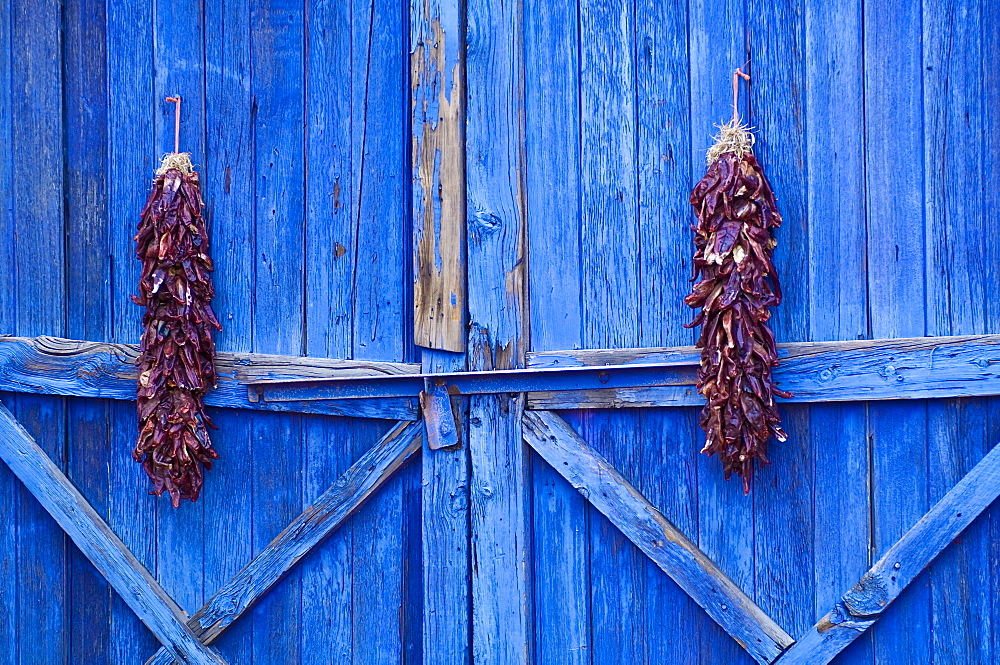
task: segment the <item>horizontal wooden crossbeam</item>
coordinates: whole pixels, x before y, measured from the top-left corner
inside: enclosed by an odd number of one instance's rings
[[[0,456],[25,486],[60,526],[162,644],[168,658],[189,665],[225,665],[226,661],[214,651],[203,645],[186,624],[187,616],[96,512],[66,476],[50,459],[4,405],[0,404]]]
[[[423,427],[421,423],[400,422],[353,465],[310,506],[248,564],[218,591],[188,622],[187,626],[204,644],[211,644],[308,553],[335,530],[398,471],[421,448]],[[168,665],[174,660],[168,649],[161,649],[147,661],[147,665]]]
[[[793,640],[694,544],[641,495],[612,465],[589,446],[561,417],[550,411],[525,412],[523,419],[525,441],[547,462],[562,475],[687,593],[762,665],[772,662]]]
[[[783,402],[815,402],[889,400],[1000,395],[1000,335],[981,336],[934,337],[838,342],[787,343],[778,345],[781,365],[774,371],[775,381],[795,396]],[[701,406],[705,399],[695,391],[693,378],[688,384],[663,387],[604,389],[581,392],[536,392],[528,395],[528,407],[535,409],[566,409],[675,406]],[[698,366],[701,351],[693,347],[559,351],[529,354],[528,367],[540,369],[661,364]]]
[[[829,662],[880,618],[883,613],[908,585],[1000,495],[1000,445],[997,445],[923,517],[881,557],[853,588],[846,593],[830,612],[823,617],[778,660],[779,665],[822,665]]]
[[[0,336],[0,391],[128,400],[135,400],[137,372],[134,362],[138,354],[137,345],[103,343],[48,337],[24,338]],[[369,400],[343,400],[336,402],[284,402],[279,404],[252,402],[247,398],[247,385],[261,380],[339,377],[367,377],[398,374],[417,374],[420,370],[419,365],[384,362],[357,361],[258,354],[219,352],[216,361],[219,377],[218,386],[205,397],[208,406],[247,409],[312,413],[329,415],[413,421],[417,419],[418,409],[416,399],[404,398]]]

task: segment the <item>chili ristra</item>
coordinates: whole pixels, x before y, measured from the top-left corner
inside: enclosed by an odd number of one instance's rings
[[[171,153],[164,160],[142,214],[135,240],[142,267],[138,297],[132,296],[135,303],[146,308],[142,323],[144,328],[139,357],[138,401],[139,435],[133,454],[153,483],[152,495],[168,492],[175,508],[182,499],[197,500],[203,484],[203,474],[218,456],[211,443],[207,428],[214,427],[205,411],[203,395],[216,385],[215,352],[212,329],[222,330],[210,305],[214,292],[209,273],[213,270],[198,177],[186,154]]]
[[[776,243],[773,231],[782,224],[772,189],[752,151],[753,136],[733,112],[735,118],[723,127],[710,153],[708,170],[689,198],[696,214],[694,267],[696,284],[684,303],[701,310],[687,327],[702,326],[697,344],[702,350],[697,387],[707,402],[700,415],[700,424],[707,436],[702,453],[719,455],[726,480],[734,472],[743,479],[744,492],[749,493],[755,459],[767,465],[767,444],[772,436],[783,442],[787,437],[781,426],[774,396],[791,397],[775,385],[771,370],[779,364],[774,335],[768,325],[771,307],[781,303],[781,289],[771,256]]]

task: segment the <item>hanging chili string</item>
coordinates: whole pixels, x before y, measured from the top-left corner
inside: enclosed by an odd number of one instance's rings
[[[737,109],[739,80],[750,78],[738,69],[734,75],[734,111],[732,120],[721,128],[715,144],[708,152],[709,169],[689,197],[696,213],[694,266],[696,285],[684,301],[691,307],[702,309],[687,327],[702,326],[697,344],[702,350],[697,387],[707,402],[701,413],[700,424],[707,436],[702,453],[719,455],[726,480],[734,472],[743,479],[744,493],[749,493],[755,460],[767,465],[767,444],[772,436],[783,442],[786,438],[773,397],[791,397],[774,384],[771,370],[779,364],[774,336],[768,325],[770,307],[781,303],[780,283],[772,262],[772,252],[777,243],[773,232],[783,221],[777,211],[775,197],[761,167],[752,153],[754,138],[749,128],[740,122]]]
[[[175,151],[165,156],[142,214],[135,240],[142,267],[138,297],[132,296],[135,303],[146,308],[142,321],[144,329],[139,356],[138,402],[139,436],[133,454],[153,483],[152,495],[168,492],[175,508],[182,499],[197,500],[203,484],[203,474],[218,456],[211,444],[207,429],[213,426],[205,411],[203,395],[216,385],[215,352],[212,329],[222,330],[209,304],[214,294],[210,273],[213,269],[204,217],[198,174],[193,170],[189,154],[179,152],[180,97],[166,98],[175,103]]]

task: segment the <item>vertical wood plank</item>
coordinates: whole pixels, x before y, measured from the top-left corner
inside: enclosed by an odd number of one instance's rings
[[[255,268],[254,351],[300,355],[303,343],[303,325],[304,127],[304,5],[286,0],[271,0],[251,5],[252,97],[256,112],[254,120]],[[253,417],[253,551],[261,551],[301,510],[301,417],[259,413]],[[253,661],[300,663],[300,571],[294,570],[251,610],[253,626]]]
[[[16,250],[13,267],[18,277],[14,289],[17,300],[17,335],[62,335],[65,329],[65,253],[64,202],[61,7],[55,2],[32,4],[14,2],[12,14],[12,43],[21,45],[12,59],[11,80],[11,122],[14,147],[12,156],[13,184],[12,192]],[[28,492],[21,487],[18,514],[18,604],[21,624],[34,626],[32,631],[19,631],[18,649],[21,662],[61,662],[68,657],[70,624],[67,607],[67,543],[63,533]],[[66,405],[63,398],[20,396],[16,402],[18,419],[40,442],[60,470],[65,470]],[[50,637],[40,641],[35,631]]]
[[[355,3],[347,2],[306,3],[306,84],[305,355],[344,358],[352,357],[353,287],[358,254],[355,222],[358,205],[352,182],[352,116],[363,115],[364,110],[352,108],[352,30],[347,30]],[[308,662],[350,662],[353,648],[353,536],[354,520],[350,520],[300,564],[302,584],[301,631],[303,661]],[[344,443],[362,439],[350,421],[323,417],[302,418],[303,443],[303,502],[310,503],[356,460],[355,446]]]
[[[809,179],[807,214],[809,221],[809,340],[846,340],[868,338],[867,292],[857,286],[867,281],[865,195],[863,39],[861,0],[834,5],[805,0],[805,24],[806,112],[805,135]],[[869,492],[871,482],[865,406],[860,404],[814,405],[810,407],[810,435],[813,481],[812,539],[814,588],[812,618],[821,617],[871,565]],[[845,650],[842,662],[873,663],[872,632],[867,632]],[[842,478],[856,479],[846,489]]]
[[[407,119],[409,114],[408,43],[404,20],[409,4],[384,0],[354,4],[352,19],[352,174],[356,206],[352,213],[356,227],[356,250],[353,279],[353,320],[352,357],[359,359],[402,360],[406,351],[403,334],[408,330],[412,309],[407,299],[411,282],[407,187],[410,167]],[[408,583],[405,567],[407,508],[403,492],[418,480],[410,473],[393,478],[353,519],[352,533],[354,553],[353,630],[354,664],[382,665],[403,662],[407,628],[403,604]],[[379,423],[355,423],[354,456],[361,457],[385,425]],[[379,587],[380,594],[369,593]]]
[[[689,222],[693,215],[687,199],[691,174],[691,142],[687,4],[675,2],[640,2],[635,7],[637,187],[639,238],[639,263],[641,290],[639,296],[640,346],[692,344],[694,332],[684,328],[692,313],[682,303],[690,288],[692,243]],[[697,458],[701,436],[695,409],[642,410],[633,426],[654,445],[637,446],[640,462],[634,476],[644,496],[682,531],[696,538],[698,533]],[[648,635],[665,629],[665,639],[647,640],[645,657],[651,662],[699,663],[700,637],[697,630],[690,630],[705,614],[691,598],[650,561],[644,560],[645,575],[644,624]]]
[[[748,91],[751,110],[749,122],[757,128],[754,149],[777,195],[783,222],[776,234],[778,244],[774,254],[775,269],[782,281],[783,303],[772,311],[771,328],[781,342],[808,339],[810,231],[807,175],[805,49],[804,1],[761,2],[751,1],[747,8],[751,79]],[[772,464],[758,470],[752,490],[754,521],[755,598],[762,608],[791,634],[800,635],[814,623],[812,579],[800,573],[812,567],[813,480],[809,407],[789,405],[781,410],[782,422],[789,436],[787,442],[770,441],[768,455]]]
[[[422,494],[423,630],[423,664],[462,665],[471,662],[471,649],[468,643],[470,598],[469,541],[469,466],[468,419],[463,417],[460,432],[462,447],[457,450],[429,450],[426,435],[423,445],[421,480]],[[424,373],[464,371],[466,367],[465,355],[426,350],[423,353],[422,366]]]
[[[985,519],[989,525],[986,553],[989,563],[989,585],[991,600],[989,624],[984,627],[992,637],[988,644],[988,657],[997,660],[1000,656],[1000,611],[1000,594],[996,593],[1000,586],[1000,509],[995,505],[988,510]],[[1000,33],[992,27],[1000,14],[1000,3],[991,0],[984,4],[980,30],[982,42],[980,54],[983,71],[988,71],[1000,57]],[[997,210],[1000,205],[1000,167],[995,160],[984,160],[982,164],[982,204],[985,211]],[[987,154],[994,154],[1000,147],[996,134],[1000,129],[1000,121],[994,112],[983,113],[982,124],[984,141],[983,148]],[[1000,77],[986,76],[983,82],[983,109],[996,109],[1000,104]],[[992,398],[988,402],[989,417],[988,430],[992,435],[988,442],[1000,440],[1000,399]],[[1000,304],[995,298],[987,298],[985,303],[987,323],[992,330],[1000,325]],[[986,264],[983,279],[989,284],[995,284],[1000,277],[1000,267],[992,262]]]
[[[932,0],[923,3],[923,69],[925,201],[927,273],[926,315],[928,335],[968,334],[992,330],[987,299],[992,288],[987,275],[997,275],[1000,260],[976,239],[992,232],[982,197],[968,196],[967,191],[985,191],[981,161],[965,142],[983,134],[984,116],[993,110],[983,104],[985,71],[982,56],[982,2],[943,3]],[[991,662],[992,644],[977,637],[981,630],[989,630],[991,621],[989,594],[978,591],[989,588],[989,520],[978,520],[963,533],[957,543],[943,551],[931,568],[931,641],[935,663]],[[990,430],[987,399],[949,400],[928,402],[928,501],[937,501],[984,456],[996,439]]]
[[[107,171],[109,219],[108,248],[112,263],[111,283],[112,341],[134,343],[140,338],[141,310],[130,301],[129,294],[134,293],[139,276],[139,262],[135,259],[133,239],[141,210],[152,183],[155,155],[159,149],[154,147],[153,34],[152,5],[136,8],[131,3],[109,0],[106,6],[108,101],[108,158]],[[148,479],[131,457],[137,435],[135,405],[115,402],[110,404],[111,445],[108,514],[109,525],[144,566],[155,572],[157,531],[155,502],[148,495]],[[158,642],[118,596],[113,594],[111,618],[111,662],[138,662],[158,647]]]
[[[531,302],[531,345],[534,350],[579,348],[581,343],[580,206],[580,83],[578,2],[552,3],[541,0],[525,0],[525,52],[534,55],[525,59],[526,204],[531,223],[528,229],[531,263],[529,286]],[[541,458],[532,454],[533,501],[535,658],[539,663],[589,664],[592,650],[590,641],[589,534],[587,501]]]
[[[711,2],[691,0],[688,6],[691,111],[691,173],[688,191],[703,175],[706,167],[705,154],[711,145],[716,125],[726,121],[732,114],[731,80],[734,68],[746,62],[744,5],[741,1]],[[751,502],[746,501],[738,484],[724,482],[717,459],[699,455],[697,465],[699,514],[697,540],[699,547],[751,597],[755,599],[753,549],[752,545],[753,519]],[[707,665],[721,661],[732,663],[752,663],[750,656],[705,615],[698,622],[702,645],[701,662]],[[741,114],[746,117],[748,94],[741,96]]]
[[[580,198],[581,306],[583,345],[606,347],[636,346],[640,332],[637,295],[642,289],[639,267],[636,145],[637,141],[635,7],[633,2],[581,0],[579,7],[580,55],[581,191]],[[645,644],[631,638],[627,626],[644,624],[646,558],[605,517],[590,509],[590,556],[592,663],[642,661]],[[629,412],[587,414],[584,423],[585,438],[626,474],[642,465],[635,443],[635,420]]]
[[[466,144],[470,342],[470,370],[505,369],[523,366],[526,343],[526,218],[524,208],[524,157],[523,4],[472,0],[467,5],[467,76],[468,92]],[[472,580],[472,633],[474,662],[486,665],[530,663],[532,648],[530,557],[530,468],[519,421],[524,398],[508,395],[471,397],[469,436],[472,475],[470,488]]]
[[[410,0],[410,55],[412,195],[412,216],[414,231],[414,337],[416,344],[429,348],[455,352],[464,352],[466,343],[465,242],[465,158],[463,138],[464,54],[461,4],[456,0]]]
[[[20,491],[17,479],[4,464],[0,467],[0,502],[9,509],[0,514],[0,605],[4,610],[0,615],[0,649],[18,663],[18,633],[19,629],[17,595],[17,535]],[[0,193],[0,266],[15,266],[16,253],[12,193],[13,189],[11,104],[13,95],[11,84],[12,49],[0,49]],[[0,332],[11,334],[16,331],[17,301],[15,293],[16,270],[0,270]],[[2,2],[0,6],[0,44],[10,44],[12,39],[12,2]],[[4,393],[0,398],[12,408],[16,408],[16,396]]]
[[[76,339],[110,341],[110,261],[108,243],[106,166],[107,162],[107,107],[98,91],[107,91],[105,7],[103,1],[71,0],[64,3],[63,18],[64,115],[66,127],[65,171],[67,252],[66,333]],[[67,410],[68,474],[80,492],[103,517],[108,515],[110,440],[110,410],[106,401],[68,399]],[[69,598],[69,660],[75,662],[110,663],[110,626],[112,590],[102,576],[75,547],[68,548]]]
[[[205,166],[200,171],[215,270],[212,277],[216,295],[211,304],[223,328],[215,337],[218,350],[252,352],[254,340],[254,140],[252,123],[251,36],[250,2],[246,0],[225,0],[204,4],[205,78],[205,154],[197,160]],[[253,511],[245,508],[233,510],[234,500],[244,506],[252,502],[253,416],[249,411],[211,410],[210,415],[219,429],[210,434],[220,457],[206,479],[206,488],[199,500],[204,506],[204,592],[211,595],[250,561],[253,553]],[[241,620],[216,642],[218,649],[232,662],[252,662],[253,622]]]
[[[868,248],[878,248],[878,260],[869,260],[868,292],[871,335],[876,338],[924,334],[924,286],[923,179],[912,176],[923,171],[923,117],[921,89],[915,82],[922,80],[921,49],[921,8],[913,3],[864,3],[866,162]],[[896,540],[928,509],[927,494],[926,402],[873,404],[869,408],[875,558]],[[917,579],[886,616],[872,629],[876,661],[904,661],[916,664],[931,661],[929,577],[925,574]],[[898,472],[900,460],[906,460],[908,473]]]
[[[197,170],[205,161],[204,18],[201,0],[157,0],[153,9],[154,81],[154,148],[158,155],[174,151],[174,104],[165,102],[165,97],[178,94],[182,97],[180,137],[180,151],[190,153]],[[176,602],[191,615],[204,603],[204,549],[205,527],[204,502],[184,502],[176,510],[166,499],[154,501],[158,514],[156,578]],[[206,484],[210,492],[212,476],[210,471]]]

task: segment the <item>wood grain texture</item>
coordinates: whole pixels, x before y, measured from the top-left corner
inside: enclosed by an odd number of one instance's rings
[[[401,361],[412,356],[412,284],[409,179],[411,168],[407,122],[409,116],[408,41],[404,22],[408,3],[389,0],[356,3],[352,7],[352,107],[356,109],[352,126],[352,174],[356,198],[357,254],[352,287],[353,309],[352,358]],[[407,649],[413,640],[420,642],[417,626],[411,629],[406,610],[401,611],[414,584],[419,590],[420,578],[415,564],[408,566],[407,526],[416,516],[416,506],[405,497],[419,482],[415,471],[401,473],[359,511],[352,525],[354,559],[352,605],[353,665],[394,665],[413,655]],[[373,424],[359,424],[352,454],[361,456],[375,432]],[[368,589],[382,589],[379,594],[369,594]]]
[[[204,3],[205,102],[206,150],[200,171],[215,270],[212,276],[216,294],[211,304],[223,328],[215,337],[217,348],[223,352],[248,353],[253,350],[255,309],[254,286],[254,162],[250,3],[232,0]],[[252,479],[245,466],[253,454],[253,416],[247,412],[213,408],[210,415],[219,429],[211,433],[213,442],[221,457],[209,474],[207,490],[199,500],[204,502],[204,584],[201,592],[206,595],[221,587],[251,560],[253,553],[252,535],[254,522],[251,510],[232,510],[233,497],[250,497],[253,493]],[[251,622],[242,622],[218,643],[219,650],[234,662],[251,662],[253,636]],[[153,649],[144,649],[134,660],[141,663]],[[199,601],[192,611],[204,604]]]
[[[469,616],[471,608],[469,542],[469,461],[467,400],[462,400],[457,436],[460,449],[432,450],[426,445],[421,458],[421,504],[423,595],[422,611],[423,661],[426,665],[463,665],[471,662],[471,646],[469,642]],[[425,372],[460,371],[467,365],[465,355],[438,351],[424,350],[422,366]],[[452,416],[451,400],[446,397],[447,415]]]
[[[592,449],[558,416],[549,412],[526,413],[524,421],[526,441],[557,470],[565,476],[600,512],[606,516],[664,571],[688,593],[760,663],[769,663],[793,640],[772,621],[713,563],[685,536],[671,524],[613,467]]]
[[[551,3],[546,0],[524,0],[524,50],[530,56],[525,58],[525,126],[526,154],[525,203],[531,219],[527,229],[531,269],[527,275],[530,298],[531,349],[541,350],[579,347],[582,341],[582,286],[579,218],[581,209],[580,72],[578,2]],[[535,627],[534,663],[558,662],[570,665],[590,665],[593,652],[590,593],[589,519],[587,502],[539,456],[531,455],[533,543],[533,611]]]
[[[769,324],[778,341],[809,340],[811,225],[823,222],[809,217],[808,206],[810,184],[806,137],[808,122],[806,104],[807,84],[805,63],[806,33],[804,0],[780,0],[772,2],[750,0],[746,7],[749,68],[751,80],[745,90],[750,106],[748,122],[756,128],[754,151],[778,197],[778,207],[783,220],[776,237],[773,259],[783,294],[781,305],[771,309],[772,317]],[[780,413],[789,440],[782,442],[772,440],[767,447],[771,465],[757,469],[752,499],[754,515],[754,599],[786,631],[797,635],[813,624],[815,616],[808,602],[788,602],[789,598],[810,599],[814,594],[814,580],[800,573],[814,561],[812,536],[814,481],[809,407],[787,406]]]
[[[164,148],[154,145],[154,129],[153,4],[137,6],[130,2],[112,0],[106,3],[106,18],[108,90],[115,93],[108,95],[108,159],[106,164],[108,193],[108,253],[111,259],[111,342],[135,341],[141,332],[141,311],[130,299],[139,278],[139,263],[134,257],[134,236],[140,212],[150,189],[153,173]],[[111,402],[109,406],[111,431],[109,469],[108,523],[138,560],[153,572],[156,565],[156,504],[148,499],[148,479],[137,469],[131,454],[136,438],[136,413],[134,403]],[[157,640],[120,597],[113,595],[110,622],[112,662],[137,662],[150,650],[158,647]]]
[[[25,486],[80,549],[107,579],[120,595],[164,644],[172,656],[182,663],[202,664],[215,663],[220,665],[227,662],[201,643],[185,624],[186,615],[159,585],[79,492],[6,408],[0,404],[0,455]]]
[[[528,340],[528,318],[526,314],[527,222],[524,206],[524,95],[523,8],[521,3],[474,0],[467,3],[467,95],[466,156],[469,313],[470,317],[469,366],[470,370],[507,369],[523,366]],[[520,434],[523,398],[516,395],[470,397],[469,442],[471,461],[470,502],[472,577],[472,635],[473,661],[483,665],[510,665],[528,663],[532,654],[530,506],[530,469],[528,452]]]
[[[134,400],[136,373],[134,360],[138,353],[137,345],[99,343],[48,337],[28,338],[0,337],[0,365],[4,370],[0,388],[19,392],[130,400]],[[416,420],[416,400],[398,399],[380,400],[367,404],[362,399],[320,404],[251,402],[247,396],[247,384],[262,380],[341,376],[369,376],[382,373],[419,373],[419,365],[398,363],[338,360],[263,354],[219,352],[216,360],[220,384],[205,397],[207,405],[218,407],[300,412],[407,420]]]
[[[918,399],[993,395],[998,388],[994,383],[1000,375],[993,367],[1000,358],[1000,337],[989,335],[972,335],[964,337],[926,337],[889,340],[855,340],[840,342],[796,342],[779,344],[780,365],[773,374],[782,387],[793,392],[793,398],[779,400],[792,403]],[[628,406],[699,406],[703,400],[692,386],[608,389],[587,392],[534,393],[529,395],[529,408],[602,408]],[[699,351],[693,347],[564,351],[529,354],[529,366],[536,368],[599,366],[605,364],[698,363]]]
[[[419,423],[400,423],[376,444],[285,529],[245,567],[212,596],[210,600],[187,622],[191,630],[206,644],[212,643],[284,576],[309,552],[353,514],[391,478],[421,446],[422,428]],[[147,661],[148,665],[171,663],[170,654],[164,649]]]
[[[931,334],[964,334],[995,331],[998,321],[992,309],[990,275],[997,275],[1000,260],[982,244],[966,240],[989,234],[989,209],[983,196],[967,196],[967,191],[983,191],[994,187],[973,151],[959,147],[964,138],[983,134],[991,108],[985,100],[985,81],[990,66],[984,58],[982,26],[990,7],[978,2],[927,2],[922,6],[923,143],[926,278],[926,333]],[[996,659],[991,643],[975,635],[992,631],[995,623],[988,596],[970,590],[989,587],[989,559],[990,533],[987,525],[978,523],[963,532],[959,545],[943,552],[930,569],[931,645],[934,663],[989,662]],[[987,400],[938,400],[928,403],[928,501],[937,501],[981,458],[998,435],[990,424]],[[964,585],[953,584],[955,579],[966,580]]]
[[[839,602],[832,611],[823,617],[805,638],[791,647],[778,663],[827,663],[863,630],[879,619],[889,606],[949,544],[955,540],[1000,494],[1000,446],[994,446],[990,452],[887,551]]]
[[[73,337],[106,341],[111,337],[111,259],[108,250],[108,204],[106,174],[108,127],[107,106],[89,103],[87,91],[107,89],[106,18],[104,1],[73,1],[63,4],[64,121],[66,141],[66,160],[76,166],[65,173],[66,209],[65,227],[69,236],[80,241],[67,243],[66,272],[78,278],[66,280],[66,334]],[[110,665],[112,591],[106,580],[76,548],[68,548],[67,576],[68,580],[69,661]],[[107,462],[111,454],[110,410],[107,403],[97,400],[67,400],[67,474],[98,514],[108,515],[110,469]]]
[[[66,252],[63,226],[65,214],[65,173],[63,165],[62,37],[61,8],[57,1],[36,4],[10,3],[12,43],[23,45],[12,55],[10,111],[12,139],[17,146],[11,156],[12,186],[6,197],[12,213],[15,253],[6,269],[15,271],[16,333],[31,335],[65,332]],[[21,622],[54,637],[50,640],[38,640],[31,631],[19,631],[18,652],[23,662],[58,662],[67,657],[69,646],[67,540],[25,490],[21,488],[18,509],[18,601]],[[61,471],[65,470],[66,403],[52,397],[20,396],[14,405],[19,417],[40,440]],[[36,598],[50,596],[54,602],[38,603]],[[57,219],[59,224],[44,222]]]
[[[410,63],[413,203],[412,214],[414,229],[414,339],[416,344],[429,348],[457,352],[464,352],[466,343],[465,207],[464,84],[464,37],[462,29],[462,8],[458,0],[410,0]]]
[[[806,0],[804,7],[806,43],[804,55],[807,81],[821,80],[828,84],[807,86],[805,93],[806,160],[810,174],[828,174],[823,184],[813,185],[814,175],[809,178],[807,213],[809,221],[809,280],[808,323],[810,340],[851,340],[868,338],[867,292],[857,286],[867,282],[867,256],[863,107],[856,102],[864,95],[862,13],[862,0],[833,4]],[[813,604],[806,616],[811,621],[825,613],[873,561],[871,557],[870,469],[867,430],[867,404],[812,404],[809,411],[809,442],[813,477],[811,538],[813,569]],[[846,662],[873,663],[872,636],[870,632],[850,646],[842,659]],[[845,486],[845,476],[856,480]],[[836,218],[837,225],[824,222]]]
[[[914,84],[923,78],[922,47],[922,6],[904,2],[863,3],[865,84],[864,105],[865,116],[867,240],[870,254],[879,260],[868,260],[868,295],[870,336],[895,337],[927,334],[927,312],[924,179],[911,175],[923,172],[925,134],[922,87]],[[874,557],[881,556],[930,506],[927,494],[928,463],[926,402],[906,405],[892,404],[869,405],[869,437],[871,442],[873,543]],[[872,631],[876,661],[898,660],[918,665],[934,661],[930,632],[931,606],[930,578],[925,577],[913,584],[892,610]],[[906,461],[907,474],[899,474],[900,459]]]
[[[364,110],[354,107],[353,61],[361,59],[354,51],[351,18],[357,2],[314,2],[305,4],[306,150],[305,191],[305,309],[304,352],[306,356],[352,358],[354,330],[354,282],[358,265],[358,196],[354,189],[354,124],[366,122]],[[301,577],[301,647],[304,659],[330,663],[349,658],[353,648],[353,613],[354,575],[353,520],[349,520],[298,564]],[[372,440],[353,421],[315,416],[302,419],[303,455],[303,501],[313,501],[357,460],[356,441]],[[240,621],[222,638],[246,628]]]
[[[0,605],[4,610],[0,615],[0,649],[16,662],[19,657],[18,642],[20,628],[18,618],[18,580],[17,516],[21,491],[20,484],[10,470],[5,467],[0,469],[0,501],[9,508],[0,517]],[[14,175],[12,165],[13,142],[12,137],[11,105],[13,93],[11,86],[12,49],[0,49],[0,191],[8,192],[12,190]],[[0,270],[0,327],[6,331],[16,331],[17,303],[15,287],[17,279],[15,270]],[[16,245],[15,220],[10,204],[5,201],[0,207],[0,265],[15,266]],[[0,43],[11,44],[13,32],[11,7],[9,3],[0,3]],[[0,396],[8,405],[17,400],[16,396],[3,392]]]

